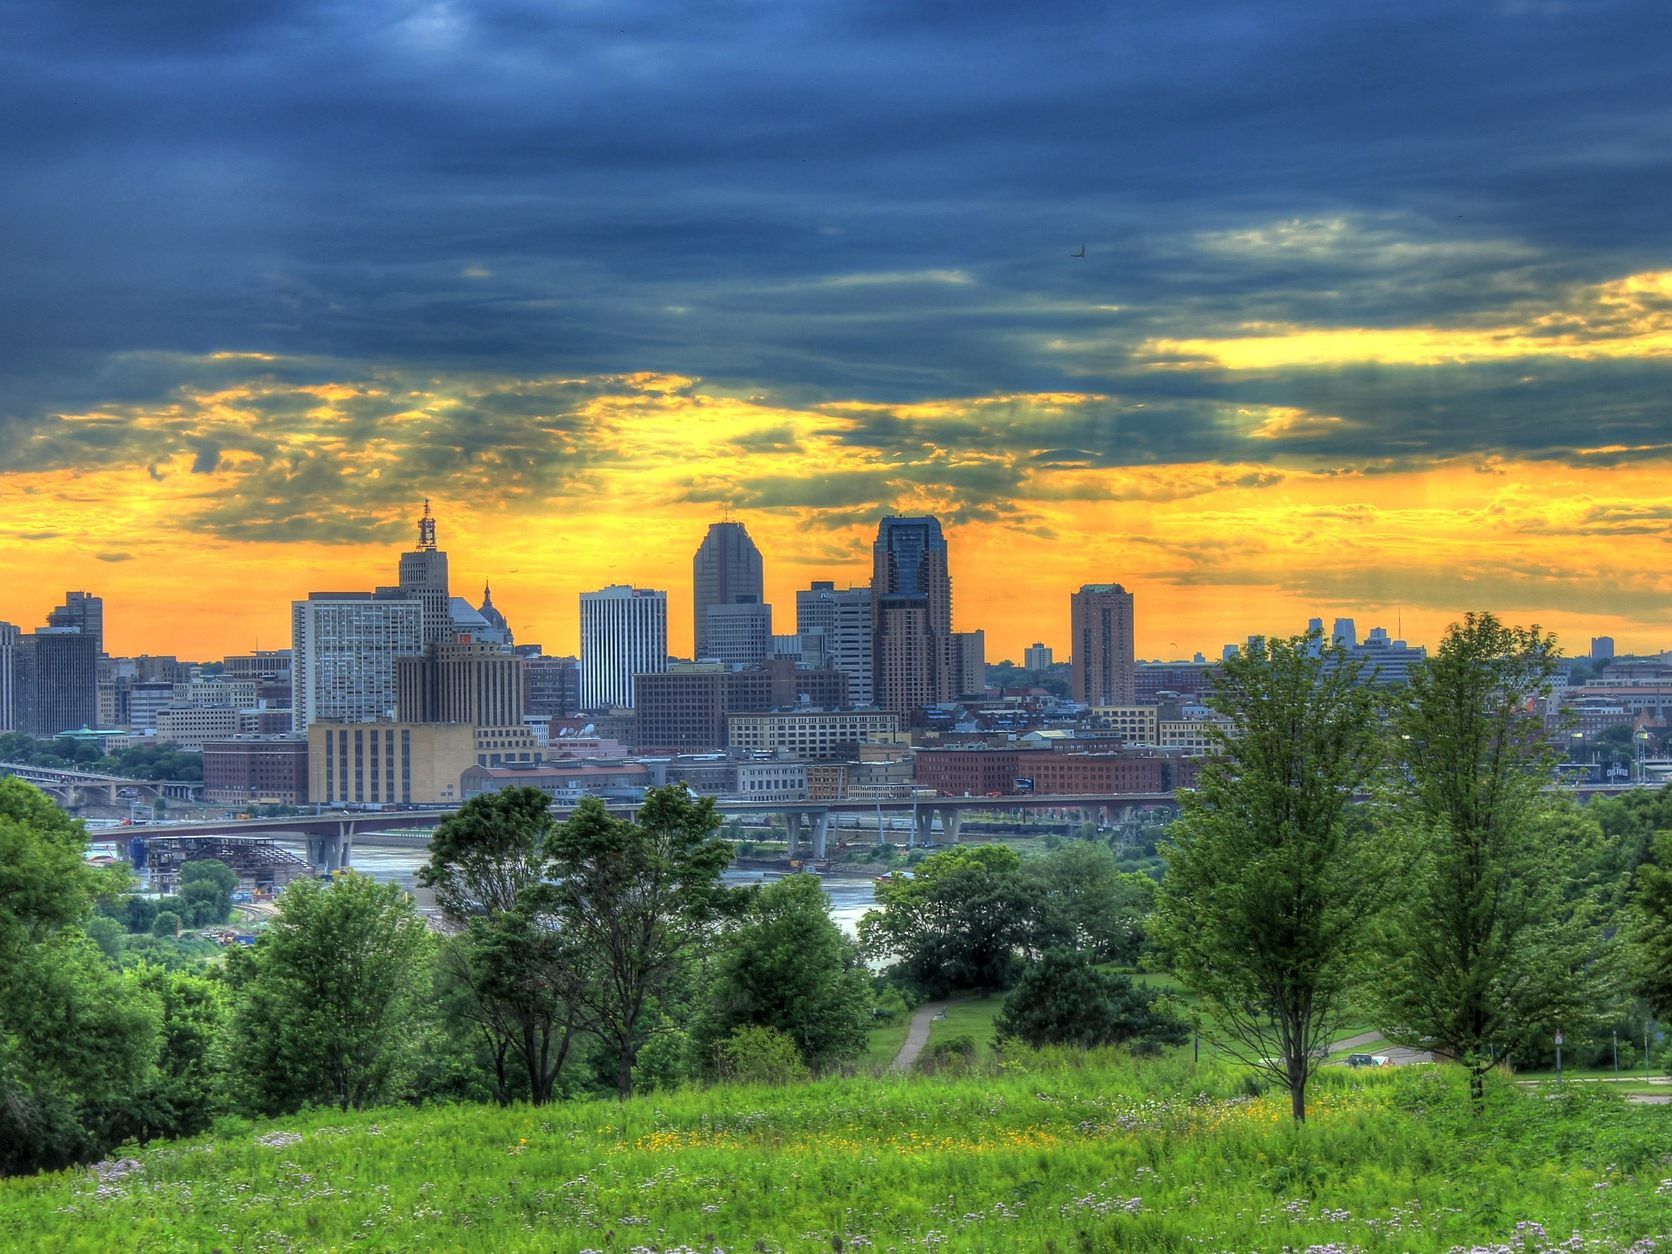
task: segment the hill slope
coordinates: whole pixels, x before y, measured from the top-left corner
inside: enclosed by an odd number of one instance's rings
[[[1486,1116],[1470,1116],[1461,1087],[1434,1067],[1366,1076],[1333,1075],[1319,1087],[1310,1124],[1292,1128],[1283,1101],[1239,1096],[1233,1073],[1110,1059],[1045,1061],[992,1077],[840,1080],[774,1090],[725,1088],[545,1107],[316,1112],[264,1125],[227,1125],[214,1141],[150,1147],[113,1166],[0,1183],[0,1246],[8,1249],[165,1250],[409,1249],[526,1250],[1057,1250],[1148,1249],[1443,1250],[1480,1243],[1507,1250],[1582,1249],[1672,1248],[1672,1110],[1629,1106],[1595,1087],[1574,1086],[1552,1098],[1495,1087]]]

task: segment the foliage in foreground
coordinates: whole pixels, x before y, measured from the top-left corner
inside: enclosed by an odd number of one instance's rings
[[[1493,1080],[1482,1115],[1470,1115],[1461,1069],[1417,1068],[1373,1075],[1327,1074],[1317,1082],[1307,1125],[1287,1119],[1287,1096],[1246,1097],[1238,1073],[1168,1060],[1139,1065],[1111,1054],[1044,1053],[990,1075],[953,1080],[832,1080],[783,1088],[685,1090],[630,1102],[306,1113],[277,1123],[227,1125],[213,1144],[154,1146],[98,1168],[0,1182],[0,1247],[57,1249],[298,1248],[785,1251],[847,1249],[1059,1250],[1208,1248],[1427,1251],[1482,1244],[1489,1250],[1650,1250],[1672,1239],[1666,1109],[1627,1105],[1598,1085],[1530,1096]]]

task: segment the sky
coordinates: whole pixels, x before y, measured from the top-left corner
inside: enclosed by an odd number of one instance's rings
[[[487,0],[483,2],[0,0],[0,600],[0,618],[34,627],[71,587],[105,596],[108,649],[202,658],[287,643],[290,598],[389,582],[428,497],[460,592],[492,586],[519,639],[573,652],[580,592],[620,581],[669,590],[673,651],[689,649],[691,557],[709,521],[742,520],[763,551],[777,631],[793,630],[793,590],[816,578],[865,583],[879,517],[933,512],[947,528],[958,629],[985,628],[994,661],[1039,640],[1068,652],[1068,594],[1083,582],[1120,582],[1135,593],[1139,656],[1172,657],[1345,614],[1428,644],[1472,608],[1556,630],[1572,654],[1606,633],[1625,651],[1672,647],[1672,19],[1661,0],[1414,0],[1396,5],[892,0]]]

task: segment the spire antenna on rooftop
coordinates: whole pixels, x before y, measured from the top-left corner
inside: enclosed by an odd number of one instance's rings
[[[431,512],[429,499],[425,498],[423,506],[423,513],[418,524],[418,539],[417,550],[422,551],[437,551],[436,526],[436,521]]]

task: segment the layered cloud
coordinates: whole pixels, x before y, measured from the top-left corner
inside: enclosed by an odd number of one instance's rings
[[[818,6],[433,0],[139,7],[75,1],[0,8],[0,444],[0,529],[11,543],[0,616],[33,623],[58,582],[106,590],[120,647],[210,652],[283,636],[285,600],[312,587],[382,582],[422,497],[437,501],[457,571],[491,576],[529,633],[572,648],[574,593],[615,579],[683,589],[704,523],[729,510],[762,539],[780,606],[806,577],[864,578],[875,519],[888,510],[937,512],[952,530],[961,624],[991,628],[995,654],[1062,637],[1070,586],[1118,578],[1142,591],[1141,646],[1155,654],[1355,611],[1430,637],[1450,615],[1480,605],[1658,648],[1672,599],[1665,569],[1672,440],[1672,234],[1664,79],[1668,36],[1631,0],[1564,6],[1418,4],[1325,13],[1313,4],[942,5],[854,0]]]

